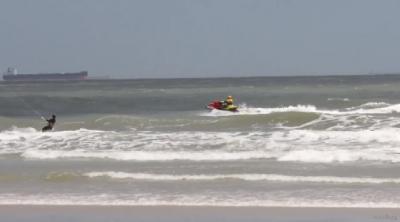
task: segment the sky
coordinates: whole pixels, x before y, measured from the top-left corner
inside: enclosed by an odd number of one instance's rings
[[[304,75],[362,74],[377,73],[400,73],[400,1],[396,0],[0,0],[0,70],[4,71],[9,67],[16,67],[20,73],[57,72],[70,72],[88,70],[91,77],[108,76],[112,78],[165,78],[188,77],[218,77]]]

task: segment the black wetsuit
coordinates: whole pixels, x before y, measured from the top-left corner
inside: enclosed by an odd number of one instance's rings
[[[42,132],[48,131],[53,129],[54,126],[56,122],[56,118],[54,117],[53,117],[50,119],[45,120],[49,123],[44,127],[42,128]]]

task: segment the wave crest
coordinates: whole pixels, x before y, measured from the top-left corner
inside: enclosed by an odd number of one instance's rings
[[[252,181],[268,181],[291,182],[301,182],[324,183],[341,183],[348,184],[361,183],[370,184],[393,183],[400,183],[400,179],[390,178],[381,178],[359,177],[348,177],[326,176],[295,176],[289,175],[267,174],[223,174],[201,175],[179,175],[157,174],[135,173],[120,172],[108,171],[102,172],[91,172],[83,174],[90,178],[103,177],[107,177],[113,179],[129,179],[136,180],[165,181],[198,181],[221,180],[233,179],[237,180]]]

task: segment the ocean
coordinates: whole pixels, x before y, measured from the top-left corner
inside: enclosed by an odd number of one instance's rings
[[[370,76],[278,77],[178,79],[113,80],[70,82],[42,82],[20,83],[0,82],[0,205],[49,205],[206,206],[271,206],[294,207],[377,207],[400,208],[400,75],[375,75]],[[232,94],[240,112],[210,111],[204,107],[212,100],[221,100]],[[58,116],[54,131],[42,133],[40,129],[46,124],[40,116],[48,118],[53,113]]]

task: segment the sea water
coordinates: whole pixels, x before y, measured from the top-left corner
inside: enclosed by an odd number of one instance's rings
[[[247,78],[118,80],[67,82],[0,82],[0,204],[91,205],[257,206],[378,207],[400,207],[400,76],[392,75],[373,76],[281,77]],[[232,94],[240,111],[235,113],[223,111],[210,111],[204,108],[211,100],[222,99]],[[48,118],[53,113],[58,116],[54,131],[42,133],[40,129],[46,124],[40,116]]]

